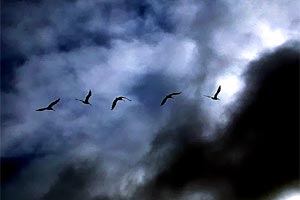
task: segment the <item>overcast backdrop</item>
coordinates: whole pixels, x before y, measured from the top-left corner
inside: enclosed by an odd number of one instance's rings
[[[300,2],[296,0],[263,1],[259,0],[162,0],[2,0],[1,7],[1,198],[12,200],[58,200],[62,199],[83,200],[175,199],[184,200],[232,200],[268,198],[276,199],[283,192],[287,197],[299,191],[299,153],[299,58]],[[39,108],[45,106],[57,98],[62,99],[55,107],[56,111],[35,112]],[[132,102],[119,102],[114,111],[110,110],[112,102],[116,96],[127,96]],[[165,95],[174,92],[183,92],[161,107],[160,102]],[[90,88],[92,92],[91,107],[74,100],[84,98]],[[223,87],[219,95],[220,101],[214,101],[202,95],[213,95],[219,85]]]

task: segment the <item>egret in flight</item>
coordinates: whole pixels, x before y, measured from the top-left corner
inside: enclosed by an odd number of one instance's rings
[[[117,103],[117,101],[121,100],[124,101],[126,101],[124,99],[128,100],[129,101],[133,101],[123,96],[119,96],[121,97],[116,97],[113,102],[112,105],[111,109],[112,111],[115,107]]]
[[[90,89],[87,95],[84,100],[76,99],[76,100],[80,101],[85,104],[91,105],[89,101],[89,99],[91,96],[92,94]]]
[[[43,111],[48,110],[51,111],[49,110],[55,111],[52,107],[57,104],[60,100],[60,98],[58,98],[58,99],[49,104],[47,107],[45,107],[35,110],[38,111]]]
[[[217,97],[221,90],[221,85],[220,85],[217,90],[217,92],[213,95],[215,96],[211,96],[203,95],[206,97],[210,98],[214,100],[221,100]]]
[[[165,96],[161,103],[161,106],[165,104],[167,100],[167,99],[172,98],[173,100],[173,95],[178,95],[182,93],[180,92],[176,93],[172,93]]]

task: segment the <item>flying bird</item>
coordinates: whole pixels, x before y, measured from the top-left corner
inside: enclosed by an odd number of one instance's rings
[[[172,93],[165,96],[161,103],[161,106],[165,104],[167,100],[167,99],[172,98],[173,100],[173,95],[178,95],[182,93],[180,92],[176,93]]]
[[[84,100],[76,99],[76,100],[80,101],[85,104],[91,105],[89,101],[89,99],[91,96],[92,94],[90,89],[87,95]]]
[[[217,92],[213,95],[215,96],[211,96],[203,95],[206,97],[210,98],[214,100],[221,100],[217,97],[221,90],[221,85],[220,85],[217,90]]]
[[[119,96],[121,97],[116,97],[113,102],[112,105],[111,109],[112,111],[115,107],[117,103],[117,101],[121,100],[124,101],[126,101],[124,99],[128,100],[129,101],[133,101],[123,96]]]
[[[41,111],[50,110],[55,111],[52,107],[57,104],[60,100],[60,98],[58,98],[58,99],[49,104],[47,107],[45,107],[35,110],[37,111]]]

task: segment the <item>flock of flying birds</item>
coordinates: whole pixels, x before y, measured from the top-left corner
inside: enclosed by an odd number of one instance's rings
[[[43,111],[47,110],[51,111],[55,111],[53,108],[53,106],[57,104],[60,100],[60,98],[58,98],[58,99],[52,102],[46,107],[41,108],[36,110],[37,111]],[[112,103],[112,105],[111,109],[112,111],[115,107],[118,101],[125,101],[125,99],[129,101],[133,101],[124,96],[118,96],[120,97],[116,97]],[[160,105],[163,106],[166,102],[169,99],[173,99],[173,96],[181,94],[181,92],[174,92],[176,93],[172,93],[165,96]],[[92,105],[91,104],[89,101],[90,98],[92,94],[91,90],[90,89],[87,95],[84,100],[76,99],[74,99],[80,101],[83,103],[88,105]],[[212,99],[213,100],[221,100],[218,98],[218,94],[219,94],[221,90],[221,86],[219,86],[216,92],[213,96],[204,95],[204,96]]]

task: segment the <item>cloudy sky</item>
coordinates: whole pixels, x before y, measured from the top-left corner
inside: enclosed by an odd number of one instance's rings
[[[1,5],[1,198],[12,200],[58,200],[62,199],[83,200],[146,200],[151,199],[174,200],[207,200],[276,199],[289,200],[299,194],[299,89],[300,17],[299,13],[300,1],[294,0],[261,1],[257,0],[90,0],[2,0]],[[56,111],[35,112],[39,108],[45,106],[57,98],[62,99],[55,107]],[[112,101],[117,96],[127,96],[132,102],[120,102],[114,110],[110,110]],[[174,92],[183,92],[161,107],[160,102],[165,95]],[[91,107],[74,100],[84,98],[90,88],[92,92]],[[213,95],[219,85],[223,86],[217,102],[202,95]]]

